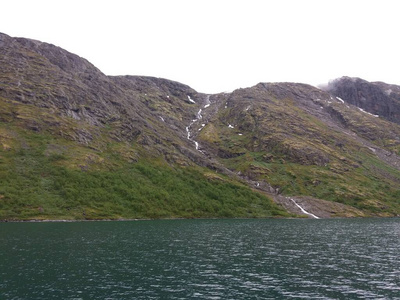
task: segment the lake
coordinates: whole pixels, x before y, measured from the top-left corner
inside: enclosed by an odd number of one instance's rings
[[[76,222],[66,223],[0,223],[0,299],[239,299],[400,299],[400,218],[384,219],[256,219],[124,221]]]

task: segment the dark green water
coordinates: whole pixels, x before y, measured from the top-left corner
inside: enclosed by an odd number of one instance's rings
[[[284,299],[288,298],[321,299],[400,299],[400,218],[390,219],[291,220],[190,220],[56,223],[0,223],[0,299]]]

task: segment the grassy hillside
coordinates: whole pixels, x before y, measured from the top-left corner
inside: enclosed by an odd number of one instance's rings
[[[260,85],[252,88],[236,91],[230,95],[220,95],[214,102],[220,108],[198,135],[198,140],[206,149],[219,157],[219,161],[229,168],[255,181],[268,183],[281,194],[289,196],[311,196],[317,198],[346,204],[364,211],[368,214],[385,216],[396,215],[400,213],[400,171],[396,166],[398,159],[400,129],[397,125],[372,116],[334,100],[328,95],[309,86],[282,84],[278,87],[284,89],[285,93],[280,98],[275,86],[266,87]],[[382,160],[378,152],[385,156],[396,158],[392,165]],[[301,92],[308,96],[303,99],[299,96]],[[313,93],[319,93],[313,98]],[[339,118],[344,121],[335,121]]]
[[[162,159],[156,160],[143,157],[138,161],[130,160],[128,150],[135,150],[135,145],[112,145],[104,151],[100,152],[47,133],[37,133],[10,125],[1,124],[0,131],[1,144],[0,153],[0,219],[16,220],[33,219],[102,219],[139,218],[262,217],[288,216],[288,214],[266,197],[224,176],[200,167],[174,167],[167,164]],[[120,152],[114,152],[118,147]]]

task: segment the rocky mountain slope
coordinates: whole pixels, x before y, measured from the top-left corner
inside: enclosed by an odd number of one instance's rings
[[[371,83],[358,79],[343,78],[335,81],[325,91],[302,83],[261,83],[253,87],[212,95],[202,94],[183,84],[164,79],[138,76],[107,76],[87,61],[54,45],[0,34],[0,219],[89,219],[207,217],[278,217],[299,215],[324,217],[347,216],[392,216],[400,214],[400,130],[398,110],[400,87],[381,83]]]
[[[326,89],[334,95],[342,98],[347,102],[356,106],[372,114],[377,115],[387,120],[400,124],[400,86],[392,85],[381,82],[368,82],[359,78],[342,77],[329,83]]]

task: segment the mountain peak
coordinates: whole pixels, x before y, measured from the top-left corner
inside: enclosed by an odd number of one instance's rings
[[[360,78],[346,77],[342,77],[330,82],[326,88],[327,91],[349,103],[354,105],[372,114],[380,116],[392,122],[400,124],[400,89],[396,86],[378,82],[369,82]]]

